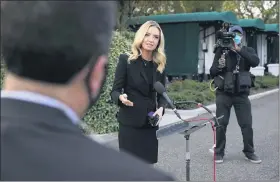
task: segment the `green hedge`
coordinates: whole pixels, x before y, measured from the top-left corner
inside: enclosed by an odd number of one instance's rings
[[[263,89],[268,89],[276,87],[280,86],[279,85],[279,77],[277,77],[272,75],[269,75],[261,77],[256,77],[254,90]]]
[[[209,82],[198,82],[194,80],[186,80],[182,81],[176,81],[172,83],[167,86],[168,96],[169,94],[170,98],[176,102],[185,101],[194,101],[202,103],[208,105],[206,104],[212,103],[215,98],[215,94],[209,88]],[[179,104],[181,105],[177,105],[177,109],[194,109],[195,105],[191,104]]]
[[[126,52],[129,52],[133,39],[134,35],[130,32],[126,32],[120,33],[115,31],[114,34],[111,45],[109,57],[109,68],[106,82],[99,100],[93,108],[88,112],[84,118],[84,120],[87,125],[85,131],[91,130],[92,131],[100,134],[118,131],[118,124],[115,116],[118,109],[115,104],[110,103],[110,94],[112,87],[114,76],[115,71],[119,55]]]
[[[176,102],[185,101],[194,101],[202,103],[205,105],[211,104],[215,102],[215,93],[210,90],[209,86],[210,82],[199,82],[192,80],[185,80],[183,81],[176,81],[168,85],[167,89],[169,93],[168,94],[172,100],[176,103]],[[255,79],[255,85],[256,86],[251,89],[251,94],[255,94],[254,93],[279,87],[279,77],[278,77],[270,75],[261,77],[257,76]],[[181,105],[176,105],[177,109],[194,109],[197,107],[193,104],[179,104]]]

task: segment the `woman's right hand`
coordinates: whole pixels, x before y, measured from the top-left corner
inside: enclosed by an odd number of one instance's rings
[[[119,99],[124,105],[129,106],[133,106],[133,102],[131,102],[131,101],[127,99],[127,94],[121,94],[119,97]]]

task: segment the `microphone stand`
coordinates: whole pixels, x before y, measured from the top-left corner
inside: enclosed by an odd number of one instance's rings
[[[222,116],[218,118],[217,119],[216,114],[211,111],[206,107],[200,103],[199,103],[192,101],[181,101],[183,102],[178,102],[174,104],[174,105],[191,103],[203,108],[210,114],[212,115],[212,118],[206,121],[207,122],[202,122],[198,124],[194,124],[190,126],[188,124],[188,127],[179,133],[184,135],[184,137],[186,140],[186,153],[185,157],[186,161],[186,181],[190,181],[190,163],[191,159],[190,150],[189,139],[190,141],[190,135],[196,131],[200,130],[202,128],[208,124],[210,123],[211,125],[210,121],[212,120],[214,121],[214,125],[212,125],[212,129],[214,130],[213,126],[214,127],[219,127],[219,124],[218,119],[220,119],[224,116]],[[183,121],[186,122],[183,119],[179,118]]]

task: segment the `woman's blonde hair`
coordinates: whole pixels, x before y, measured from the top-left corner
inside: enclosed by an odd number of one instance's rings
[[[131,52],[133,53],[129,54],[129,56],[128,61],[135,60],[142,54],[141,49],[140,49],[145,36],[148,31],[149,28],[151,27],[155,27],[159,29],[160,33],[160,37],[159,44],[153,53],[153,61],[158,64],[158,66],[157,70],[162,73],[165,68],[166,62],[166,57],[164,47],[165,47],[165,43],[164,36],[162,30],[157,22],[153,21],[147,21],[142,25],[136,33],[135,36],[134,41],[131,47]]]

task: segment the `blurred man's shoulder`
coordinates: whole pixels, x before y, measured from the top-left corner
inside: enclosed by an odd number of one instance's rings
[[[174,181],[175,179],[174,177],[160,170],[156,169],[151,165],[147,164],[139,159],[129,154],[124,152],[120,152],[116,150],[99,143],[95,141],[89,141],[92,143],[87,154],[91,154],[91,158],[93,167],[95,171],[98,170],[100,174],[106,174],[103,179],[110,180],[115,180],[120,181],[124,180],[143,181]],[[97,170],[96,168],[96,164],[99,164]],[[101,179],[97,179],[102,181],[102,176]]]

